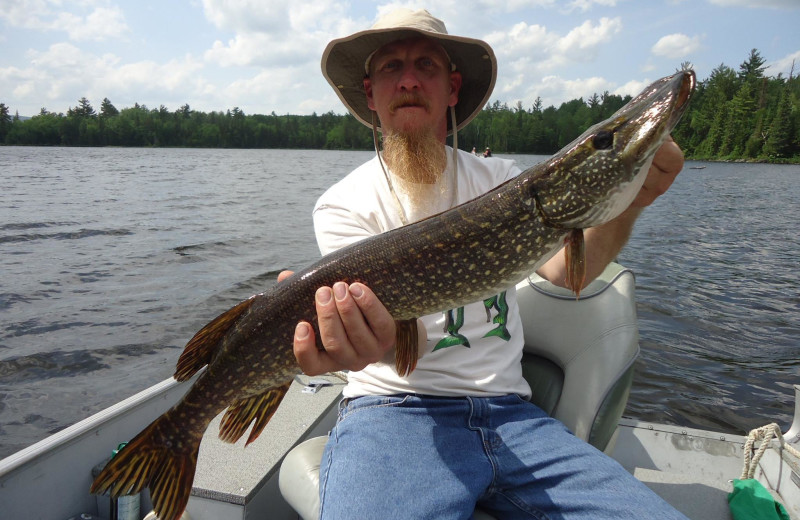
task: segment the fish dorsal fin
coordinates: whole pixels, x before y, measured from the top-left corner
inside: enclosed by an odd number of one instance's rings
[[[221,340],[230,328],[249,308],[255,300],[255,295],[230,309],[216,318],[198,331],[185,347],[177,363],[174,378],[178,381],[184,381],[190,378],[203,367],[211,362]]]
[[[281,401],[289,388],[291,380],[283,385],[272,388],[265,392],[238,401],[228,408],[221,422],[219,438],[225,442],[234,443],[239,440],[251,423],[255,420],[252,430],[245,445],[247,445],[254,441],[261,433],[277,409]]]

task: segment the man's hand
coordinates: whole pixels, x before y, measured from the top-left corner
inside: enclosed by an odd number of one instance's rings
[[[303,373],[312,376],[339,370],[358,371],[370,364],[381,360],[395,344],[396,328],[394,320],[383,305],[369,288],[361,283],[348,284],[338,281],[333,287],[322,287],[317,290],[315,299],[320,335],[320,350],[312,326],[306,322],[297,323],[294,339],[294,353]],[[279,283],[292,275],[292,271],[282,271],[278,277]]]
[[[684,163],[683,153],[676,143],[669,136],[655,154],[653,161],[643,185],[639,193],[630,207],[639,208],[646,207],[667,191],[683,167]]]
[[[669,136],[655,154],[654,158],[642,187],[634,200],[628,208],[616,218],[602,225],[585,230],[586,272],[584,287],[601,273],[609,263],[615,259],[629,238],[635,222],[643,208],[653,203],[658,197],[666,192],[682,169],[684,164],[684,157],[681,149]],[[566,261],[563,249],[537,270],[538,274],[556,285],[566,287]]]

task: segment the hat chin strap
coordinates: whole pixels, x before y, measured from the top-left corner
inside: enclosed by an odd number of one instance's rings
[[[393,186],[390,175],[386,169],[380,153],[377,128],[377,116],[375,111],[371,111],[372,119],[372,128],[374,148],[390,192],[399,210],[399,215],[403,226],[408,225],[408,219],[404,208]],[[450,108],[451,124],[453,131],[453,152],[452,156],[453,170],[451,193],[451,203],[450,207],[454,207],[458,199],[458,143],[456,119],[455,109],[452,105]]]

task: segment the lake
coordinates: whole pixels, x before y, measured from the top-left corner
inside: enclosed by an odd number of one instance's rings
[[[373,156],[373,152],[290,150],[245,150],[0,147],[0,458],[10,454],[170,376],[185,342],[204,324],[239,301],[274,284],[278,271],[300,268],[318,257],[310,214],[314,201],[327,187]],[[793,411],[793,384],[800,383],[800,303],[798,219],[800,212],[800,165],[689,163],[670,191],[642,215],[619,261],[635,271],[642,348],[626,417],[739,433],[776,420],[786,430]],[[544,156],[513,156],[523,168],[534,164]]]

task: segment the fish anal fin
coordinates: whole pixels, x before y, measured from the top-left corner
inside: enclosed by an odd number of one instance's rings
[[[212,360],[221,340],[233,324],[247,311],[254,301],[255,297],[251,297],[233,307],[213,320],[196,333],[185,347],[177,363],[175,372],[173,377],[178,381],[184,381],[190,378],[198,371]]]
[[[404,377],[411,373],[416,367],[419,354],[419,340],[417,318],[412,319],[396,321],[396,332],[395,355],[396,370],[399,375]]]
[[[167,441],[175,437],[174,427],[163,416],[146,428],[113,457],[91,484],[90,492],[96,494],[108,494],[113,497],[137,493],[145,487],[149,487],[152,503],[159,518],[163,520],[178,520],[188,502],[194,476],[201,437],[180,437],[181,445]]]
[[[219,438],[225,442],[236,443],[246,431],[250,425],[255,420],[253,427],[246,443],[248,445],[257,439],[277,409],[281,401],[289,388],[291,381],[282,385],[274,387],[261,394],[254,395],[240,400],[228,408],[221,422]]]
[[[575,293],[577,300],[579,297],[585,281],[586,274],[585,247],[584,235],[582,229],[572,229],[565,239],[566,286]]]

